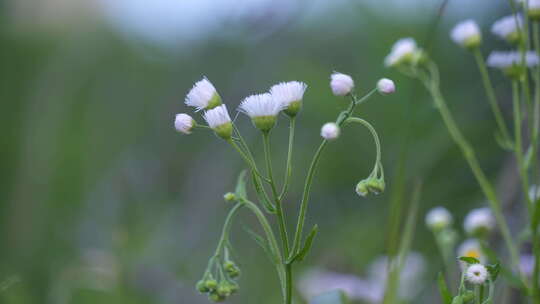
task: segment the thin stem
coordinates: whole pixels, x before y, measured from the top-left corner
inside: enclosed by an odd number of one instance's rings
[[[289,244],[287,232],[286,225],[281,202],[278,195],[273,177],[271,157],[270,148],[269,136],[269,132],[263,132],[263,138],[265,158],[266,162],[267,172],[270,182],[270,184],[274,198],[276,207],[276,215],[278,219],[280,233],[283,246],[285,260],[288,256],[289,252]]]
[[[292,162],[293,148],[295,129],[296,120],[296,116],[294,116],[290,118],[289,138],[286,168],[284,183],[281,193],[279,196],[279,200],[281,201],[287,192],[289,187],[290,181],[290,179],[292,175]]]
[[[537,66],[535,72],[536,72],[535,83],[534,129],[533,131],[531,147],[532,151],[533,168],[536,187],[539,187],[540,171],[538,167],[538,160],[537,156],[538,148],[538,136],[540,125],[540,66]],[[539,281],[540,277],[540,244],[538,241],[538,227],[535,227],[532,223],[533,241],[533,250],[535,258],[532,280],[533,292],[536,296],[537,303],[540,303],[540,285]],[[535,50],[538,56],[540,56],[540,22],[537,21],[533,23],[533,41]],[[538,198],[536,195],[537,191],[533,191],[533,200],[536,202]],[[535,209],[540,207],[538,203],[534,205]],[[535,214],[536,210],[532,213]],[[528,196],[528,193],[524,194]]]
[[[482,79],[485,91],[498,127],[502,137],[505,143],[508,144],[511,142],[511,138],[509,132],[498,103],[491,80],[485,64],[484,59],[479,48],[474,48],[473,53],[477,63]]]
[[[241,156],[252,171],[258,176],[264,179],[265,179],[260,173],[257,168],[256,165],[248,155],[238,146],[234,140],[230,139],[228,142]]]
[[[218,257],[219,257],[223,248],[227,242],[230,229],[232,221],[236,213],[243,205],[242,203],[237,203],[229,212],[226,218],[222,231],[221,237],[218,244],[213,258]]]
[[[377,133],[375,129],[370,123],[363,119],[356,117],[350,117],[345,120],[345,123],[359,123],[366,127],[370,132],[372,135],[376,145],[376,158],[374,172],[373,170],[372,175],[378,169],[379,165],[381,162],[381,147],[379,138]]]

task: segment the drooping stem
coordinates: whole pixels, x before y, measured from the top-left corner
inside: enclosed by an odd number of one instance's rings
[[[511,138],[506,124],[499,106],[494,90],[490,77],[485,64],[484,59],[479,48],[474,48],[473,53],[477,63],[482,79],[485,91],[498,127],[503,140],[505,144],[511,144]]]
[[[229,212],[225,220],[224,225],[222,231],[221,237],[218,243],[216,250],[214,254],[214,257],[219,257],[224,247],[228,240],[229,233],[232,222],[232,220],[234,217],[236,213],[243,205],[242,203],[237,203]]]
[[[373,170],[372,175],[377,173],[379,166],[381,163],[381,147],[379,138],[375,129],[370,123],[363,119],[356,117],[350,117],[345,120],[345,123],[359,123],[366,127],[369,130],[373,137],[374,141],[376,145],[376,158],[375,165]]]
[[[293,149],[295,129],[296,120],[296,116],[294,116],[290,118],[289,136],[288,147],[287,157],[286,170],[283,188],[279,196],[279,200],[281,201],[287,192],[290,183],[290,179],[292,175],[292,161]]]

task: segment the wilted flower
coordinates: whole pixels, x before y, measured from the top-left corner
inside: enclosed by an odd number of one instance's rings
[[[177,131],[186,134],[190,134],[195,124],[195,121],[190,115],[183,113],[176,115],[174,124]]]
[[[493,33],[501,38],[506,40],[511,43],[517,43],[520,39],[520,30],[523,26],[523,17],[520,15],[514,16],[516,15],[510,15],[502,18],[497,21],[492,25],[491,29],[492,33]]]
[[[221,104],[221,99],[215,88],[209,80],[205,77],[196,83],[186,96],[185,101],[186,105],[194,107],[199,111],[204,109],[208,110],[216,107]]]
[[[300,111],[302,104],[303,96],[307,86],[304,82],[292,81],[290,82],[283,82],[275,85],[271,87],[270,92],[274,101],[282,104],[286,114],[292,117],[296,115]]]
[[[488,272],[485,266],[481,264],[472,264],[467,268],[466,273],[465,275],[467,280],[471,283],[476,285],[480,285],[485,283],[488,277]]]
[[[481,42],[481,32],[477,24],[474,20],[469,19],[461,22],[456,25],[452,30],[450,35],[453,41],[465,48],[471,48],[478,47]]]
[[[212,109],[205,112],[203,116],[210,128],[211,128],[215,131],[217,135],[226,140],[231,138],[232,132],[232,125],[231,121],[226,105],[222,105]]]
[[[404,63],[415,63],[420,52],[420,50],[417,46],[416,41],[412,38],[402,38],[397,41],[393,46],[389,55],[388,54],[384,61],[386,67],[392,67]]]
[[[469,212],[464,221],[464,230],[470,235],[476,236],[480,236],[491,231],[495,226],[495,220],[493,215],[490,209],[486,207],[482,208],[474,209]]]
[[[478,259],[481,263],[485,263],[486,259],[483,253],[479,242],[475,239],[467,239],[459,246],[457,251],[458,257],[470,257]]]
[[[240,104],[239,111],[244,113],[250,117],[255,126],[264,132],[268,132],[275,124],[277,120],[277,116],[284,107],[284,105],[273,98],[271,94],[267,93],[262,94],[257,94],[246,97]]]
[[[334,95],[339,96],[345,96],[349,94],[352,90],[354,87],[354,82],[352,78],[348,75],[336,72],[335,72],[331,75],[331,79],[330,86]]]
[[[340,133],[340,129],[338,125],[332,122],[328,122],[323,125],[321,129],[321,135],[324,139],[328,140],[332,140],[338,138]]]
[[[395,87],[395,83],[390,79],[386,78],[381,78],[377,83],[377,89],[381,94],[385,95],[394,93],[396,89]]]
[[[451,214],[446,208],[438,206],[432,209],[426,214],[425,220],[427,227],[435,231],[439,231],[449,227],[452,223],[453,219]]]

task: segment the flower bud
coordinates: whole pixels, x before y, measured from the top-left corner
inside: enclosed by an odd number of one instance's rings
[[[227,273],[231,278],[235,278],[239,276],[240,274],[240,269],[236,266],[234,262],[230,261],[226,261],[224,264],[224,268]]]
[[[209,300],[213,301],[214,302],[222,302],[226,299],[225,297],[220,295],[217,291],[212,291],[208,296]]]
[[[473,300],[474,300],[474,296],[475,296],[474,292],[470,290],[466,290],[462,295],[464,303],[467,303]]]
[[[419,63],[423,56],[423,52],[417,47],[416,41],[412,38],[402,38],[397,41],[393,46],[389,55],[385,59],[385,66],[390,67],[397,66],[403,64],[411,64],[415,65]]]
[[[334,95],[339,96],[345,96],[349,94],[350,94],[354,87],[354,82],[352,78],[348,75],[336,72],[335,72],[331,75],[331,79],[330,86]]]
[[[360,196],[364,197],[368,195],[369,193],[367,182],[366,180],[361,180],[357,185],[355,189],[357,194]]]
[[[434,231],[441,231],[449,227],[452,223],[453,219],[451,214],[446,208],[442,207],[435,207],[427,213],[425,218],[426,226],[430,229]]]
[[[201,293],[205,293],[210,291],[210,290],[206,285],[206,281],[202,280],[199,280],[196,285],[196,289]]]
[[[226,105],[223,104],[219,106],[205,112],[203,116],[210,128],[212,128],[217,135],[222,138],[226,140],[230,139],[232,135],[232,125],[230,117],[228,113]]]
[[[332,122],[331,122],[324,124],[321,129],[321,135],[324,139],[329,140],[333,140],[339,137],[340,131],[340,129],[338,125]]]
[[[196,123],[193,118],[189,115],[184,113],[180,113],[175,116],[175,123],[174,121],[175,129],[179,132],[180,132],[184,134],[191,134],[191,132]]]
[[[391,94],[395,92],[395,86],[394,82],[391,79],[383,78],[377,82],[377,89],[380,94],[385,95]]]
[[[218,282],[214,279],[209,279],[205,281],[205,285],[207,289],[211,290],[215,290],[217,288],[218,284]]]
[[[217,293],[221,296],[226,298],[227,297],[231,295],[231,290],[227,283],[225,282],[221,284],[220,284],[217,289]]]
[[[376,178],[372,178],[368,180],[367,186],[370,192],[375,194],[377,195],[385,191],[385,181],[381,179]]]
[[[231,202],[236,201],[236,195],[234,194],[235,193],[229,192],[224,195],[224,200],[227,202]]]
[[[465,48],[471,49],[478,47],[481,43],[481,32],[478,26],[475,21],[471,20],[466,20],[459,23],[452,29],[451,33],[451,37],[454,42]]]

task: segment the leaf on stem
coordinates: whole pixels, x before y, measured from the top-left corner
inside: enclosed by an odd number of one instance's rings
[[[460,260],[467,263],[468,264],[480,264],[480,261],[477,259],[473,257],[461,256],[463,257],[459,257],[459,261]]]
[[[496,264],[488,265],[486,265],[486,267],[490,275],[490,280],[493,282],[495,282],[499,274],[500,270],[500,264],[498,261]]]
[[[236,195],[241,198],[246,199],[247,199],[246,184],[245,180],[246,170],[243,170],[240,174],[238,178],[237,183],[235,190]]]
[[[303,248],[299,251],[300,252],[287,262],[291,263],[295,261],[302,261],[309,252],[312,246],[313,242],[314,239],[318,231],[318,226],[314,225],[311,231],[305,240]]]
[[[441,271],[438,275],[438,285],[440,294],[442,301],[443,304],[451,304],[452,302],[452,297],[449,291],[444,277]]]

